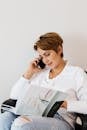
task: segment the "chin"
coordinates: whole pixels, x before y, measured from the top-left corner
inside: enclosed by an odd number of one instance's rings
[[[55,66],[51,66],[51,69],[55,69],[59,66],[57,65],[53,65]]]
[[[58,65],[51,63],[53,64],[51,64],[47,66],[51,69],[55,69],[57,66]]]
[[[47,67],[51,68],[49,69],[53,69],[56,68],[56,67],[52,65]]]

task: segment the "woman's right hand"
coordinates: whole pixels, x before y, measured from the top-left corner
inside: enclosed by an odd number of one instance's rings
[[[30,79],[33,75],[33,74],[37,73],[41,71],[41,67],[40,69],[37,64],[40,58],[37,58],[33,60],[30,64],[27,70],[24,74],[23,77],[27,79]]]

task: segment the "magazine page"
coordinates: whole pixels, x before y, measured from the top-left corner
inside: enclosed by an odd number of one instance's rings
[[[66,95],[65,93],[55,90],[47,88],[35,86],[33,86],[29,87],[29,90],[17,101],[16,106],[13,110],[14,113],[20,115],[28,115],[39,116],[43,116],[41,115],[47,116],[47,114],[52,106],[56,101],[63,101],[65,99]]]

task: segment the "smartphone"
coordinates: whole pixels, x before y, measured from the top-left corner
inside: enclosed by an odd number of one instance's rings
[[[40,59],[37,65],[42,69],[44,69],[46,65],[43,63],[42,59]]]

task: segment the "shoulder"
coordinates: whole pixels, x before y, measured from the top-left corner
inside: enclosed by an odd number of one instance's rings
[[[87,75],[84,70],[83,68],[82,70],[82,68],[78,66],[68,65],[67,70],[70,76],[72,76],[74,80],[75,80],[77,84],[81,84],[85,81],[87,81]]]
[[[81,67],[69,64],[67,66],[67,71],[72,74],[74,75],[78,74],[82,74],[86,72],[83,71],[85,70],[81,68]]]

